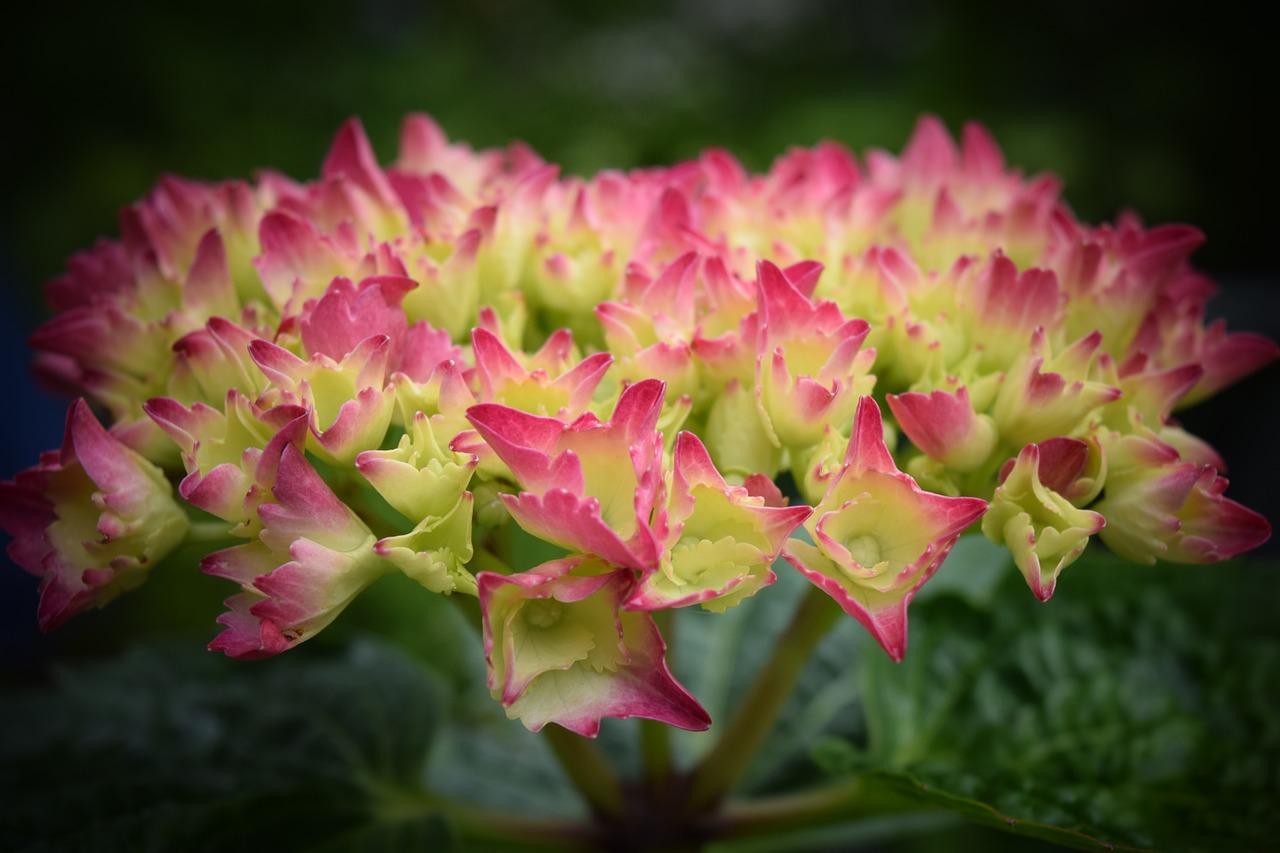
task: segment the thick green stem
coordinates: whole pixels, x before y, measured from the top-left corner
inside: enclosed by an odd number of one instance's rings
[[[929,807],[901,796],[880,786],[872,786],[861,776],[836,783],[804,791],[748,800],[727,802],[704,827],[718,839],[757,837],[795,829],[872,817],[932,811]]]
[[[652,791],[656,792],[665,788],[671,775],[671,748],[668,724],[646,719],[640,719],[639,727],[643,782]]]
[[[812,587],[801,602],[788,626],[774,647],[773,653],[712,749],[694,771],[686,806],[689,814],[706,813],[725,797],[754,757],[772,729],[816,645],[836,623],[842,612],[832,599],[818,588]]]
[[[498,811],[475,806],[419,790],[393,790],[379,789],[376,795],[378,819],[391,823],[409,821],[436,814],[444,818],[463,840],[500,842],[512,849],[593,850],[598,846],[599,830],[588,822],[513,814],[506,810]]]
[[[536,846],[558,851],[574,850],[591,851],[598,849],[597,838],[600,832],[594,825],[581,821],[528,818],[468,807],[455,807],[447,812],[460,836],[465,839],[494,840],[513,845]]]
[[[639,722],[640,748],[643,783],[655,794],[667,788],[672,775],[672,754],[669,725],[654,720],[641,718]],[[672,652],[674,625],[670,610],[660,610],[652,614],[668,648],[666,659],[668,666],[672,666],[673,656]]]
[[[599,815],[613,817],[620,815],[624,808],[623,788],[619,777],[599,746],[593,741],[578,735],[552,722],[543,729],[543,734],[572,783],[593,810]]]
[[[717,838],[751,837],[824,822],[824,819],[834,819],[851,811],[865,787],[860,778],[839,785],[773,797],[726,803],[713,820]]]

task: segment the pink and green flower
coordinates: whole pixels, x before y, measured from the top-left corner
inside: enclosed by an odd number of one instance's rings
[[[44,453],[38,465],[19,473],[14,480],[0,483],[0,526],[14,538],[7,551],[16,563],[40,579],[40,602],[36,613],[42,629],[48,632],[79,612],[104,606],[120,594],[140,585],[154,566],[182,541],[188,527],[187,515],[173,497],[173,490],[160,469],[112,437],[81,399],[69,408],[61,449]]]
[[[594,557],[574,557],[547,563],[523,573],[508,576],[484,572],[477,577],[484,616],[484,641],[491,694],[503,704],[508,714],[536,732],[551,721],[587,737],[595,737],[603,717],[645,717],[685,729],[703,730],[711,724],[705,710],[673,679],[664,661],[665,645],[649,613],[622,608],[635,583],[632,571],[615,568]]]
[[[900,661],[905,653],[907,638],[906,608],[919,589],[936,573],[961,534],[986,511],[987,501],[971,497],[948,497],[923,491],[911,477],[899,471],[885,443],[879,408],[869,396],[859,402],[843,465],[831,480],[826,493],[805,525],[813,544],[796,539],[788,540],[782,556],[866,628],[891,657]]]
[[[656,428],[664,399],[664,387],[658,380],[646,380],[627,387],[620,396],[611,419],[604,423],[589,411],[570,423],[494,404],[472,406],[467,415],[483,439],[512,471],[521,492],[502,496],[514,519],[530,534],[575,552],[594,554],[617,565],[644,572],[657,569],[666,532],[662,434]]]

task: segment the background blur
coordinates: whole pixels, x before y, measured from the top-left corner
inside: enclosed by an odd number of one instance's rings
[[[57,4],[32,4],[27,23],[10,29],[6,195],[3,213],[6,261],[26,294],[59,269],[64,256],[115,230],[115,209],[140,195],[165,171],[206,178],[245,177],[266,166],[302,178],[314,176],[333,133],[345,117],[360,116],[383,160],[393,159],[399,119],[410,110],[430,111],[451,135],[484,147],[522,138],[571,172],[672,162],[712,145],[727,147],[759,170],[786,147],[835,138],[860,151],[871,145],[898,151],[919,112],[935,112],[955,130],[967,118],[987,123],[1014,165],[1061,174],[1078,214],[1095,222],[1131,206],[1151,222],[1190,221],[1210,235],[1200,259],[1209,268],[1239,276],[1274,271],[1272,202],[1279,186],[1261,119],[1275,95],[1270,33],[1227,3],[1209,4],[1183,16],[1167,7],[1158,16],[1099,0],[1053,5],[1034,13],[1025,2],[993,0],[980,15],[939,0],[684,0],[557,3],[499,0],[457,4],[403,0],[321,0],[301,5],[228,0],[217,4],[109,4],[71,11]]]
[[[1065,179],[1065,196],[1081,218],[1097,223],[1131,207],[1149,223],[1190,222],[1209,236],[1198,262],[1224,286],[1212,309],[1232,326],[1280,336],[1275,206],[1280,184],[1263,118],[1275,105],[1274,34],[1231,3],[1208,4],[1186,15],[1167,5],[1156,14],[1102,0],[1047,5],[1034,13],[1026,2],[992,0],[981,12],[939,0],[693,0],[413,2],[409,0],[315,0],[305,6],[246,0],[211,4],[30,4],[22,22],[10,21],[1,60],[7,85],[5,193],[0,207],[0,358],[10,384],[0,446],[0,479],[34,463],[40,450],[58,445],[66,402],[40,393],[28,379],[25,336],[46,316],[39,290],[70,254],[116,232],[115,215],[166,171],[206,179],[247,177],[266,167],[303,179],[314,178],[335,131],[348,116],[360,117],[383,163],[395,158],[399,122],[407,111],[429,111],[450,136],[483,148],[521,138],[570,173],[675,162],[712,145],[728,148],[752,170],[762,170],[787,147],[834,138],[860,153],[873,146],[899,152],[920,113],[937,113],[955,133],[968,118],[987,124],[1013,164],[1028,172],[1053,171]],[[1184,417],[1193,431],[1212,440],[1232,466],[1231,496],[1277,520],[1275,428],[1278,371],[1275,366]],[[10,566],[0,566],[0,642],[7,669],[42,656],[51,646],[34,631],[34,581]],[[214,614],[226,587],[211,579],[209,609]]]

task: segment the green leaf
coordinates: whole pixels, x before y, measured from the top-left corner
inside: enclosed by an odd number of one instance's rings
[[[420,784],[427,754],[440,720],[438,690],[419,667],[388,647],[361,641],[339,658],[319,658],[300,653],[255,664],[227,660],[200,650],[139,647],[110,662],[60,672],[52,687],[11,694],[0,707],[3,817],[0,821],[0,848],[13,851],[73,850],[223,850],[244,847],[318,851],[449,848],[448,828],[426,799]]]
[[[1136,567],[1101,552],[1089,554],[1069,571],[1052,601],[1040,605],[1012,571],[990,596],[935,594],[912,605],[910,643],[905,661],[897,666],[863,639],[858,657],[866,733],[827,739],[813,755],[835,775],[853,775],[983,824],[1081,849],[1269,850],[1280,837],[1280,640],[1273,618],[1280,606],[1273,566]]]

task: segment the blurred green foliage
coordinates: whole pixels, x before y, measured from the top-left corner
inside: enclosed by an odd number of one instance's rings
[[[984,825],[1082,849],[1134,848],[1172,851],[1273,850],[1280,835],[1280,726],[1274,710],[1280,698],[1280,645],[1271,616],[1280,602],[1265,566],[1226,565],[1201,574],[1132,566],[1106,552],[1091,551],[1063,577],[1070,591],[1043,605],[1033,600],[1013,572],[1005,572],[989,601],[964,600],[936,591],[913,607],[911,649],[900,666],[877,654],[859,656],[858,676],[865,730],[848,738],[830,738],[814,751],[819,763],[836,773],[869,774],[876,783]],[[946,565],[943,574],[972,570],[973,564]]]
[[[1280,834],[1280,723],[1280,644],[1271,621],[1280,600],[1268,567],[1231,564],[1200,574],[1129,565],[1092,551],[1070,569],[1063,592],[1046,605],[1036,602],[995,546],[971,536],[912,605],[910,650],[897,665],[850,619],[819,645],[774,733],[737,789],[740,797],[784,796],[825,784],[819,766],[838,779],[862,780],[848,801],[813,813],[804,824],[716,843],[718,853],[771,850],[937,851],[1048,851],[1056,847],[1190,851],[1271,850]],[[60,668],[51,684],[12,691],[0,705],[0,761],[11,771],[0,780],[0,843],[8,850],[223,849],[268,841],[298,850],[450,849],[436,795],[514,816],[573,822],[586,816],[544,741],[505,716],[486,690],[475,629],[449,599],[430,595],[403,578],[387,578],[317,642],[263,663],[237,662],[153,638],[107,660]],[[729,718],[807,585],[783,565],[778,585],[720,616],[684,609],[668,629],[674,670],[720,723]],[[639,771],[636,720],[608,720],[598,743],[628,775]],[[674,731],[676,766],[690,768],[718,735]],[[450,824],[466,850],[477,850],[474,824]]]
[[[440,722],[440,690],[414,663],[387,646],[359,642],[341,656],[272,663],[232,673],[233,662],[189,648],[138,647],[104,665],[60,671],[52,689],[26,692],[0,704],[0,720],[6,731],[22,730],[25,736],[0,738],[0,752],[7,770],[0,785],[6,807],[0,814],[0,845],[11,851],[100,850],[224,850],[228,849],[361,850],[441,849],[448,831],[426,808],[392,808],[401,799],[412,802],[429,748]]]

